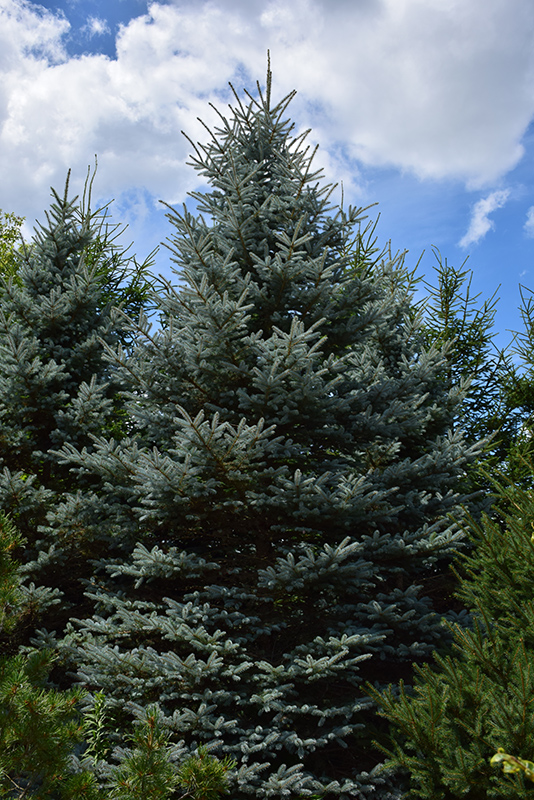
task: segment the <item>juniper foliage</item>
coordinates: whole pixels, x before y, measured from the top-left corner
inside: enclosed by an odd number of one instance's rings
[[[397,797],[395,786],[382,770],[372,742],[380,722],[362,686],[369,679],[382,683],[410,675],[412,662],[426,659],[445,639],[440,613],[449,610],[433,565],[456,548],[460,533],[446,516],[468,500],[459,487],[464,471],[477,453],[454,425],[463,392],[439,379],[445,356],[438,347],[426,348],[403,255],[377,249],[363,210],[335,208],[329,201],[333,190],[313,167],[313,152],[285,116],[293,93],[274,105],[269,74],[266,91],[237,102],[204,145],[193,145],[192,165],[211,188],[193,194],[198,214],[167,208],[175,232],[170,244],[180,284],[163,281],[153,296],[162,324],[154,331],[146,317],[132,325],[133,351],[102,337],[109,367],[126,393],[127,432],[112,438],[106,416],[86,449],[72,437],[52,454],[83,491],[66,493],[47,523],[66,537],[83,528],[85,542],[107,540],[123,550],[104,555],[96,548],[85,600],[94,610],[73,617],[62,639],[42,631],[41,642],[55,642],[85,688],[103,691],[119,723],[157,703],[171,738],[196,753],[200,744],[238,763],[229,778],[233,796],[266,798],[317,793],[343,797]]]

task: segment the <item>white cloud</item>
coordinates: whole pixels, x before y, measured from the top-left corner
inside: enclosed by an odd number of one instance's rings
[[[86,25],[84,26],[84,30],[90,37],[102,35],[110,32],[110,30],[106,20],[93,16],[88,17]]]
[[[25,0],[0,0],[0,207],[39,216],[51,184],[60,186],[69,166],[80,182],[97,152],[101,166],[97,185],[104,196],[143,190],[172,202],[181,201],[197,179],[185,162],[190,146],[179,133],[182,128],[194,139],[207,137],[196,116],[210,123],[215,119],[208,101],[223,109],[229,97],[227,81],[253,89],[257,78],[264,80],[267,48],[271,50],[276,99],[296,87],[299,92],[290,112],[300,127],[313,126],[313,141],[320,141],[319,161],[334,179],[344,177],[347,190],[356,171],[350,157],[372,165],[388,165],[430,179],[455,178],[477,187],[491,184],[517,164],[522,154],[521,138],[534,113],[534,4],[529,0],[359,0],[224,0],[153,3],[146,14],[131,20],[118,34],[116,60],[97,54],[69,59],[62,44],[70,24],[63,18]],[[95,20],[94,33],[104,20]]]
[[[66,55],[61,38],[68,32],[70,25],[61,12],[54,14],[41,6],[36,6],[26,0],[0,0],[0,75],[11,74],[15,77],[20,69],[24,70],[36,60],[42,59],[42,64],[45,69],[48,64],[63,60]]]
[[[526,234],[529,238],[534,238],[534,206],[531,206],[527,212],[527,218],[524,225],[524,230]]]
[[[464,248],[477,243],[486,235],[489,230],[494,228],[494,222],[489,219],[489,214],[505,205],[510,195],[510,190],[506,189],[492,192],[490,195],[477,201],[473,208],[469,229],[459,243],[460,246]]]
[[[346,141],[355,156],[370,164],[397,166],[429,178],[456,177],[478,186],[492,182],[516,164],[522,153],[520,141],[534,110],[534,98],[531,91],[534,60],[534,5],[523,0],[451,1],[436,3],[431,0],[385,0],[360,4],[301,2],[290,5],[284,2],[270,3],[271,15],[263,13],[263,24],[268,27],[277,69],[308,98],[322,102],[325,114],[319,137],[327,142],[335,137]],[[308,17],[313,12],[308,34],[303,37],[301,19]]]

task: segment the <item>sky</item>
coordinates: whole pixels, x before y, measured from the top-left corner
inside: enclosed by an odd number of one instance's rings
[[[392,250],[407,250],[406,263],[432,284],[436,249],[449,264],[473,270],[473,291],[488,299],[498,289],[496,341],[502,347],[521,328],[520,297],[534,287],[534,0],[158,0],[66,0],[38,3],[21,0],[0,0],[0,208],[24,216],[28,234],[50,203],[50,186],[62,191],[69,168],[73,190],[81,191],[89,167],[99,158],[94,192],[99,203],[111,201],[112,220],[129,225],[127,234],[140,261],[173,232],[160,200],[180,207],[190,192],[203,187],[195,171],[186,164],[191,147],[181,130],[195,141],[206,141],[208,135],[199,118],[210,127],[216,121],[212,103],[226,114],[231,97],[230,81],[239,94],[265,82],[268,49],[271,55],[274,100],[298,90],[288,110],[298,132],[310,128],[309,142],[320,145],[315,162],[324,169],[325,181],[339,183],[333,199],[357,206],[376,204],[369,213],[379,217],[377,232],[381,245],[391,241]],[[161,247],[153,270],[170,277],[170,253]]]

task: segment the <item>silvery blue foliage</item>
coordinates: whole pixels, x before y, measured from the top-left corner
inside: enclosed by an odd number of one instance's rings
[[[89,175],[82,200],[68,198],[69,179],[62,196],[53,190],[51,207],[29,242],[23,243],[13,253],[14,264],[9,278],[0,275],[0,509],[8,513],[24,536],[25,551],[22,572],[30,582],[26,590],[28,605],[34,616],[52,610],[44,617],[55,627],[55,619],[80,598],[79,575],[90,568],[86,554],[81,555],[79,545],[84,529],[78,525],[75,535],[70,521],[76,502],[68,497],[70,538],[61,535],[62,496],[67,489],[83,488],[83,477],[62,464],[54,450],[68,443],[91,447],[91,435],[105,431],[121,432],[125,427],[118,373],[102,357],[104,345],[131,344],[117,305],[133,306],[143,293],[143,275],[148,264],[140,266],[116,243],[117,225],[111,225],[106,209],[91,210],[91,187],[94,176]],[[54,530],[49,527],[48,514],[53,516]]]

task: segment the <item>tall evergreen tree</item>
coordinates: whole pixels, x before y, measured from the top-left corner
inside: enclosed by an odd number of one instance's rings
[[[78,477],[83,492],[67,496],[50,525],[67,534],[82,527],[86,537],[107,535],[125,549],[121,558],[95,558],[95,575],[86,593],[95,613],[72,623],[60,645],[86,687],[103,690],[118,720],[157,701],[171,734],[194,750],[203,743],[239,761],[233,776],[235,796],[275,797],[317,792],[346,797],[397,797],[371,744],[379,720],[361,686],[369,678],[383,683],[410,674],[411,662],[423,660],[444,641],[440,613],[447,610],[447,599],[439,597],[432,564],[455,548],[459,533],[446,517],[466,501],[458,483],[476,451],[453,426],[462,393],[439,378],[444,359],[438,347],[426,349],[403,259],[379,252],[366,234],[363,210],[330,207],[331,186],[322,186],[304,135],[295,137],[285,112],[293,94],[272,105],[270,73],[266,91],[237,104],[204,145],[194,146],[193,167],[210,183],[210,191],[193,194],[199,215],[168,209],[175,233],[170,245],[182,285],[164,282],[155,297],[162,325],[154,332],[146,319],[131,329],[138,343],[133,353],[108,342],[107,360],[128,390],[128,432],[122,439],[111,439],[105,423],[89,449],[69,440],[62,448],[62,465]]]

